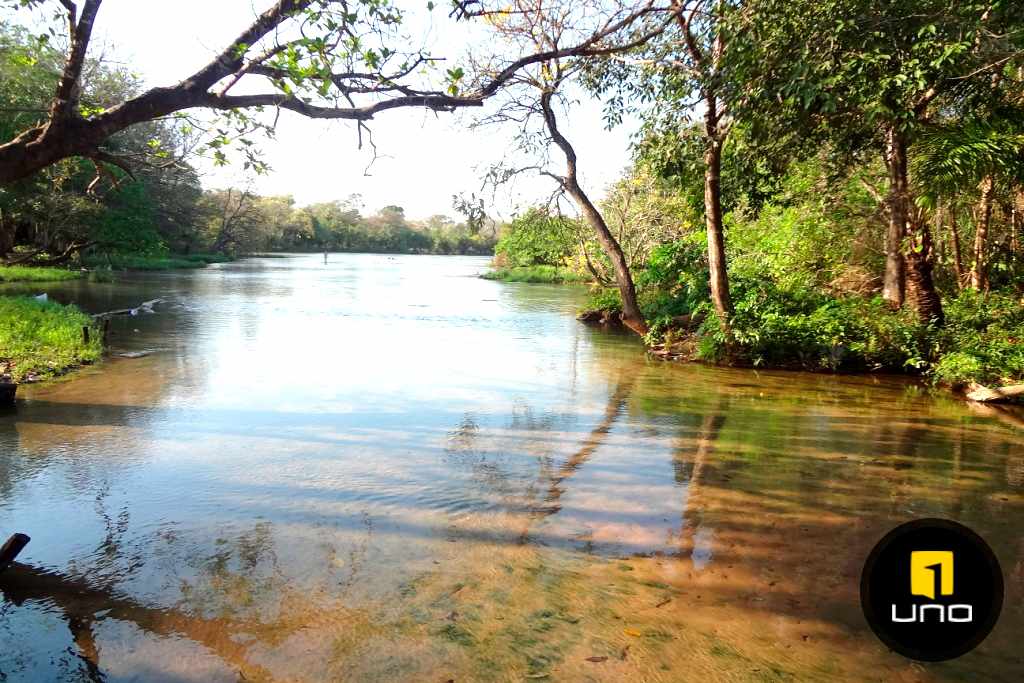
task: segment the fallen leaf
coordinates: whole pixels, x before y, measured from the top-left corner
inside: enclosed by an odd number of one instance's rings
[[[643,634],[638,630],[634,629],[625,629],[624,632],[627,635],[635,637],[639,637]]]
[[[605,656],[593,656],[586,658],[586,661],[591,662],[597,663],[606,661],[609,658]]]

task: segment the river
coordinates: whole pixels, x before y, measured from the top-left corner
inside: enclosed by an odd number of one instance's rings
[[[22,388],[16,409],[0,414],[0,536],[21,530],[33,537],[16,567],[0,578],[0,681],[215,681],[355,681],[1024,680],[1024,538],[1024,430],[1002,413],[975,410],[896,378],[846,377],[714,368],[650,360],[635,338],[583,327],[572,316],[586,294],[578,288],[479,280],[486,258],[333,254],[249,259],[190,272],[123,275],[115,284],[72,282],[46,287],[51,297],[100,312],[160,297],[155,314],[117,318],[111,331],[112,358],[61,381]],[[917,664],[889,652],[865,626],[856,595],[860,569],[872,544],[901,521],[926,516],[950,517],[968,524],[992,544],[1006,575],[1006,599],[1000,624],[977,650],[951,663]]]

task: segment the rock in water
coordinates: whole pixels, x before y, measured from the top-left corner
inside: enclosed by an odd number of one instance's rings
[[[972,383],[968,388],[966,396],[969,400],[979,402],[1003,402],[1011,400],[1015,397],[1024,395],[1024,384],[1000,387],[992,389],[976,383]]]

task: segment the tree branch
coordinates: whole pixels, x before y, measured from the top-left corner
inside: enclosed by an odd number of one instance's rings
[[[80,79],[94,23],[102,0],[86,0],[80,20],[75,24],[76,7],[69,1],[61,1],[69,13],[71,45],[50,112],[51,122],[59,122],[73,115],[80,88]]]

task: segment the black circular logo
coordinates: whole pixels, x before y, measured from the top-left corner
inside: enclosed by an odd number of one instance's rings
[[[868,623],[877,636],[895,652],[919,661],[941,661],[961,656],[980,644],[993,628],[1001,612],[1004,590],[1003,577],[997,558],[984,540],[970,529],[956,522],[940,519],[923,519],[903,524],[888,533],[872,550],[863,569],[860,591],[862,608]]]

